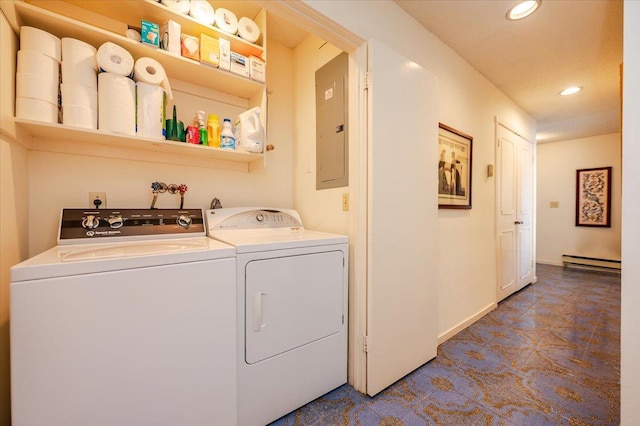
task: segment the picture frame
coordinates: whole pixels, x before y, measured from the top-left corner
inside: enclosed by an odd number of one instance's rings
[[[472,209],[472,165],[473,137],[442,123],[439,123],[438,146],[439,157],[438,170],[438,209]]]
[[[576,201],[575,226],[596,227],[611,227],[611,179],[612,167],[601,167],[599,168],[580,169],[576,171]]]

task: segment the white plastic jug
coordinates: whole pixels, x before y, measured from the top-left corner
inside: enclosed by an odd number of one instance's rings
[[[260,119],[260,107],[254,107],[239,115],[234,124],[234,133],[236,141],[236,147],[251,152],[260,153],[263,151],[264,141],[264,134]]]

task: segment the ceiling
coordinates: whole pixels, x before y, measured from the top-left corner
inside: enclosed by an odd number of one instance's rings
[[[519,2],[516,0],[394,0],[398,5],[455,51],[518,105],[538,121],[538,143],[572,139],[620,131],[620,65],[622,61],[622,0],[543,0],[538,10],[532,15],[520,21],[510,21],[505,18],[508,9]],[[285,22],[271,22],[279,18],[269,14],[269,36],[293,48],[304,38],[306,32],[293,27]],[[576,95],[565,97],[558,96],[561,90],[572,85],[582,86],[583,90]]]
[[[532,15],[520,21],[510,21],[505,18],[508,9],[519,2],[515,0],[482,0],[428,1],[394,0],[397,4],[462,57],[524,110],[538,120],[537,138],[540,143],[578,138],[620,131],[620,65],[622,61],[622,0],[543,0],[538,10]],[[563,97],[558,93],[568,86],[582,86],[583,90],[576,95]]]

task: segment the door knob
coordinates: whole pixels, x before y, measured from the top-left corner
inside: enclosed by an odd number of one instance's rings
[[[514,224],[519,225],[519,224],[523,224],[525,222],[521,221],[514,221]]]

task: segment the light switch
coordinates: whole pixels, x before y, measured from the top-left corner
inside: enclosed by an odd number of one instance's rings
[[[549,203],[549,207],[552,208],[559,208],[559,201],[552,201]]]

